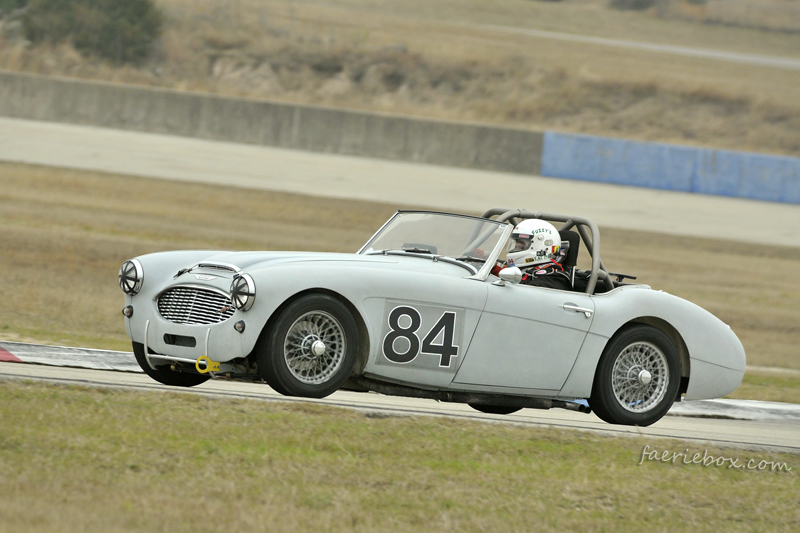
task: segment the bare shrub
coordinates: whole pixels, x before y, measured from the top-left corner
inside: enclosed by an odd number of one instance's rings
[[[8,12],[25,7],[29,0],[0,0],[0,14]]]
[[[54,44],[67,41],[73,44],[79,51],[123,63],[127,62],[140,63],[149,55],[151,45],[160,36],[162,29],[162,15],[151,0],[31,0],[24,21],[27,38],[34,43],[47,43]]]
[[[609,6],[612,8],[622,10],[630,10],[643,11],[652,8],[664,0],[611,0]]]

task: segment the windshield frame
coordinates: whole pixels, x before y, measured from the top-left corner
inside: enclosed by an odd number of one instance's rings
[[[450,258],[459,264],[468,265],[478,272],[466,278],[484,281],[489,275],[498,258],[506,246],[514,226],[508,222],[495,220],[478,216],[467,215],[456,213],[428,210],[398,210],[393,216],[388,219],[356,253],[363,256],[370,246],[399,215],[412,214],[438,215],[463,218],[472,220],[478,223],[493,223],[503,228],[497,242],[479,269],[466,261],[456,261],[458,258]],[[433,254],[418,254],[411,252],[405,252],[401,250],[393,250],[392,254],[405,255],[426,258],[449,258],[448,256]],[[383,253],[383,250],[375,250],[369,254]]]

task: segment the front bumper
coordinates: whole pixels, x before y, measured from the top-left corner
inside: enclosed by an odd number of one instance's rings
[[[245,357],[251,352],[258,335],[258,328],[246,328],[243,334],[233,328],[237,321],[244,320],[247,325],[247,315],[237,310],[231,318],[219,323],[207,325],[187,325],[170,322],[161,317],[154,302],[135,298],[126,297],[126,305],[132,305],[134,309],[133,317],[125,318],[126,328],[130,339],[147,347],[146,352],[154,365],[165,364],[170,361],[194,364],[200,356],[206,356],[214,361],[225,362]]]

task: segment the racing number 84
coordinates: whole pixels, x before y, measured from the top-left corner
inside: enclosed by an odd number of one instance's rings
[[[449,367],[451,358],[458,356],[458,346],[453,345],[453,341],[456,317],[456,313],[451,311],[445,312],[421,341],[417,334],[422,322],[421,315],[415,308],[407,306],[400,306],[392,310],[388,318],[390,330],[383,341],[383,352],[387,359],[393,362],[403,364],[414,360],[420,353],[436,355],[440,356],[439,367]],[[402,353],[398,353],[395,348],[395,341],[402,338],[407,340],[409,344],[408,350]],[[410,318],[410,324],[406,327],[400,326],[400,319],[403,315]],[[443,332],[441,344],[434,344],[434,340]]]

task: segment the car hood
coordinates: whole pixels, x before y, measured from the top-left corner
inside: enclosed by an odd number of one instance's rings
[[[280,263],[292,262],[319,261],[370,261],[387,262],[387,258],[352,254],[321,252],[296,252],[292,251],[260,252],[225,252],[213,253],[199,263],[217,263],[234,265],[244,271],[254,270]]]
[[[386,255],[376,254],[364,255],[352,253],[273,251],[246,251],[242,252],[218,251],[211,251],[200,255],[191,255],[189,261],[185,261],[181,268],[190,269],[193,274],[204,274],[224,278],[232,278],[236,271],[253,274],[261,270],[288,263],[322,262],[343,264],[348,263],[358,267],[393,269],[408,271],[424,272],[440,275],[452,275],[465,276],[470,274],[466,267],[451,261],[435,261],[433,257],[419,256],[407,256],[392,254]]]

